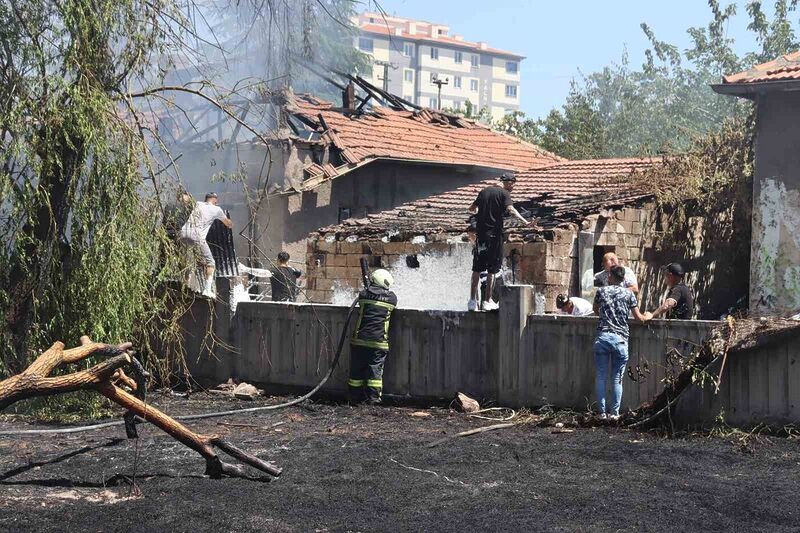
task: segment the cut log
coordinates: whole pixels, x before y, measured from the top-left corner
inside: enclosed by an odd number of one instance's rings
[[[41,355],[23,372],[0,382],[0,411],[16,402],[30,397],[52,395],[81,390],[94,390],[126,409],[129,417],[136,416],[158,427],[183,444],[199,453],[206,460],[206,474],[215,479],[223,476],[248,477],[247,472],[242,466],[224,463],[212,448],[216,447],[232,457],[256,469],[277,477],[282,473],[279,468],[240,449],[216,435],[209,436],[198,434],[136,396],[122,389],[119,385],[126,385],[134,391],[143,392],[144,381],[142,377],[145,373],[138,362],[129,351],[133,347],[129,342],[115,346],[92,342],[86,337],[81,337],[82,346],[65,351],[63,343],[57,342]],[[97,354],[109,356],[106,360],[86,370],[54,377],[48,375],[60,365],[72,363]],[[137,381],[128,377],[122,369],[130,366]],[[135,427],[128,429],[128,436],[135,436]]]

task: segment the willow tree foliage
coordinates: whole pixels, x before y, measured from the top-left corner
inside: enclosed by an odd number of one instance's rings
[[[21,371],[31,355],[59,339],[73,345],[82,334],[104,342],[131,340],[157,357],[180,340],[179,320],[186,304],[174,282],[183,278],[181,254],[164,230],[165,204],[177,187],[168,141],[160,136],[165,116],[184,113],[187,97],[217,108],[224,117],[263,140],[265,131],[245,122],[230,102],[254,97],[271,78],[286,86],[297,77],[296,56],[315,63],[328,52],[348,50],[344,62],[352,65],[351,0],[241,0],[7,0],[0,3],[0,271],[0,374]],[[251,54],[262,62],[259,68],[246,75],[236,66]]]
[[[160,320],[174,310],[167,295],[159,289],[163,281],[176,275],[179,262],[161,224],[159,199],[152,189],[158,184],[141,115],[135,108],[128,91],[146,83],[154,60],[183,44],[180,34],[186,11],[176,4],[157,0],[86,0],[40,1],[9,0],[0,4],[0,195],[0,311],[0,371],[17,372],[26,366],[29,355],[59,339],[73,344],[84,334],[109,343],[131,338],[143,342],[163,336],[171,329]]]

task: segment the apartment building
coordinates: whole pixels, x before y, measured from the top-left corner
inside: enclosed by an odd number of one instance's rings
[[[459,35],[451,35],[449,26],[366,12],[354,20],[361,32],[354,43],[357,48],[373,58],[372,71],[361,74],[374,84],[417,104],[432,108],[464,109],[469,101],[476,111],[486,107],[494,119],[502,118],[506,113],[519,109],[520,96],[520,62],[525,58],[518,54],[489,47],[486,42],[469,42]],[[441,87],[441,103],[436,79],[445,82]]]

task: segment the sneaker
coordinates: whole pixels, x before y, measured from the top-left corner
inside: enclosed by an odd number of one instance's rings
[[[600,413],[598,416],[599,419],[602,420],[606,420],[608,417],[609,416],[605,413]]]
[[[608,415],[608,419],[612,421],[617,421],[620,419],[620,415],[618,414],[610,414],[612,415]]]
[[[472,299],[471,298],[468,302],[468,311],[477,311],[478,309],[478,304],[476,300]]]
[[[487,300],[482,303],[481,309],[484,311],[491,311],[499,309],[499,304],[491,300]]]

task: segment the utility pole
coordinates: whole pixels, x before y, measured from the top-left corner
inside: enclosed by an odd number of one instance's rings
[[[389,81],[388,70],[390,66],[394,71],[398,68],[397,64],[379,60],[373,64],[383,67],[383,74],[382,83],[383,87],[382,87],[385,92],[389,92]]]
[[[449,78],[445,78],[443,81],[437,78],[432,79],[433,84],[437,85],[438,89],[437,104],[437,110],[441,110],[441,95],[442,85],[449,85]]]

